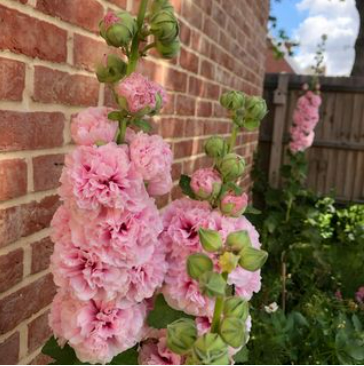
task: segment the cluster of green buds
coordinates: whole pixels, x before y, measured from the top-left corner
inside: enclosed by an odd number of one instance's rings
[[[171,5],[168,0],[155,0],[150,13],[150,32],[154,37],[156,49],[161,56],[165,58],[173,58],[180,52],[180,44],[179,35],[180,29],[179,24],[175,16],[173,7]]]

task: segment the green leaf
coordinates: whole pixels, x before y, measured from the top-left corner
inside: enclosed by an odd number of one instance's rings
[[[166,328],[168,325],[181,318],[187,318],[194,319],[194,317],[186,315],[184,312],[175,310],[168,305],[165,300],[162,294],[159,294],[156,299],[153,310],[148,314],[147,321],[148,325],[154,328],[159,329]]]
[[[112,361],[111,360],[110,365],[138,365],[138,355],[137,346],[134,347],[125,351],[114,357]]]
[[[190,186],[191,179],[189,176],[185,175],[181,175],[179,183],[179,185],[183,193],[189,197],[193,199],[195,198],[195,195],[192,190]]]
[[[257,209],[252,206],[247,206],[247,207],[244,213],[245,214],[260,215],[262,212],[261,211]]]
[[[108,118],[109,120],[118,121],[122,120],[125,116],[124,115],[121,111],[113,111],[108,114]]]
[[[233,357],[235,361],[235,364],[244,364],[248,362],[249,356],[249,351],[247,347],[245,345],[240,351],[236,353]]]
[[[152,128],[152,127],[148,121],[144,120],[133,120],[133,125],[134,125],[142,130],[143,132],[147,133],[151,132]]]
[[[49,356],[55,360],[52,364],[59,365],[75,365],[82,364],[77,358],[75,352],[67,343],[62,349],[58,344],[55,338],[52,336],[47,342],[42,349],[42,353]]]

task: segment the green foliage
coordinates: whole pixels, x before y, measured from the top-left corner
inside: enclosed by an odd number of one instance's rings
[[[189,176],[185,175],[181,175],[179,183],[179,185],[183,193],[187,196],[193,199],[195,199],[195,195],[190,186],[191,179]]]

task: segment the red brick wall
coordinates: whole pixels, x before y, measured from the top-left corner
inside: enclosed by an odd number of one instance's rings
[[[58,205],[56,190],[64,156],[70,147],[69,123],[71,115],[86,106],[109,104],[111,99],[103,86],[98,84],[93,74],[94,64],[107,49],[97,33],[97,23],[108,8],[137,9],[138,1],[126,0],[2,0],[0,4],[0,250],[0,364],[30,363],[43,362],[39,352],[43,342],[50,334],[47,324],[47,314],[54,292],[48,266],[52,245],[49,239],[49,222]],[[203,156],[203,144],[207,136],[217,133],[229,134],[229,127],[224,112],[219,106],[218,99],[221,92],[228,88],[240,89],[248,93],[260,94],[264,75],[266,24],[268,13],[268,0],[173,0],[181,22],[183,47],[180,57],[171,62],[149,59],[142,67],[143,71],[168,89],[171,101],[161,117],[156,120],[158,132],[171,142],[175,154],[174,179],[182,172],[191,173],[192,169],[205,165],[207,161]],[[244,133],[239,139],[237,150],[246,157],[249,171],[252,163],[252,153],[257,145],[257,133]],[[164,197],[159,201],[160,207],[180,194],[176,186],[171,196]],[[247,188],[250,183],[248,173],[243,183]]]

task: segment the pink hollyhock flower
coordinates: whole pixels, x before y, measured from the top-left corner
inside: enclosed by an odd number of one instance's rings
[[[62,198],[74,200],[79,208],[87,210],[100,210],[102,206],[135,212],[139,211],[145,206],[148,196],[141,177],[133,167],[130,161],[125,147],[119,147],[114,142],[100,147],[96,147],[80,146],[71,153],[66,156],[65,163],[61,178],[62,185],[59,191]]]
[[[116,88],[117,93],[126,103],[125,107],[129,112],[134,113],[144,111],[148,113],[155,110],[157,107],[157,94],[159,94],[161,98],[161,104],[160,108],[162,108],[166,99],[166,94],[162,87],[150,81],[139,73],[133,73],[118,84]]]
[[[61,205],[55,213],[51,222],[51,226],[52,230],[51,234],[51,238],[54,243],[59,242],[66,243],[70,242],[71,238],[70,225],[71,216],[70,212],[65,205]]]
[[[97,108],[89,108],[79,113],[72,119],[71,128],[71,135],[76,144],[90,146],[99,143],[108,143],[115,140],[118,127],[118,123],[115,121],[108,120],[108,113],[112,110],[105,107],[99,107]]]
[[[204,168],[196,171],[192,174],[191,181],[190,185],[192,190],[198,198],[203,199],[209,199],[218,195],[221,189],[222,184],[222,180],[220,175],[217,171],[212,168]]]
[[[84,301],[80,301],[71,297],[68,292],[59,291],[53,301],[50,317],[50,325],[54,331],[55,336],[61,344],[68,342],[75,351],[78,358],[81,362],[87,362],[93,364],[99,363],[104,364],[108,363],[118,354],[132,347],[141,340],[143,325],[146,314],[145,305],[142,303],[126,309],[119,308],[116,302],[94,301],[96,300]]]
[[[154,338],[151,338],[145,342],[142,343],[139,353],[139,357],[138,361],[140,365],[180,365],[184,364],[184,357],[183,357],[172,352],[167,348],[166,330],[164,329],[158,331]]]
[[[108,29],[111,25],[115,24],[120,21],[119,20],[118,16],[113,12],[112,11],[108,11],[105,16],[104,15],[103,22],[104,24],[106,29]]]
[[[360,287],[356,293],[356,298],[357,302],[362,303],[360,304],[364,303],[364,286],[363,286],[361,287]]]
[[[148,193],[153,197],[161,196],[166,194],[172,190],[173,184],[172,177],[170,172],[168,172],[164,175],[161,175],[157,178],[148,182],[147,189]]]
[[[137,170],[142,176],[144,181],[148,182],[158,180],[158,178],[171,174],[171,168],[173,160],[173,155],[169,145],[158,135],[150,135],[140,132],[136,136],[132,141],[130,145],[130,157],[132,162]]]
[[[246,193],[244,193],[241,195],[236,195],[234,192],[230,191],[223,195],[223,196],[220,201],[220,209],[222,213],[230,216],[237,217],[242,215],[248,205],[248,197]]]

